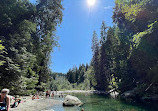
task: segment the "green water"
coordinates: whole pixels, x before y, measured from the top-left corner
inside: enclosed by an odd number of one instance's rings
[[[84,105],[80,107],[74,106],[76,107],[64,107],[61,105],[53,106],[52,109],[56,111],[81,111],[81,108],[84,108],[84,111],[158,111],[158,108],[154,107],[156,106],[145,105],[141,105],[137,103],[133,104],[126,103],[122,101],[114,99],[99,95],[94,95],[93,93],[93,95],[77,94],[70,94],[73,95],[79,98],[84,104]],[[55,99],[59,99],[61,98],[57,98]],[[63,100],[62,98],[61,100]]]

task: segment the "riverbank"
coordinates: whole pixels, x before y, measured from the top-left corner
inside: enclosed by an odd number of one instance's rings
[[[11,110],[9,111],[45,111],[45,109],[55,106],[60,105],[62,105],[62,101],[61,100],[57,100],[52,98],[47,99],[44,97],[42,97],[38,100],[31,100],[33,99],[29,96],[25,96],[27,97],[22,97],[22,103],[20,103],[20,105],[16,108],[11,108]],[[64,91],[56,91],[54,92],[55,96],[61,95],[61,93],[64,97],[65,96],[70,93],[76,93],[85,94],[83,93],[88,94],[99,94],[104,93],[106,92],[102,92],[94,90],[68,90]],[[52,111],[51,109],[50,111]]]
[[[101,96],[98,94],[95,93],[101,93],[101,92],[89,90],[86,91],[82,90],[68,90],[66,91],[58,91],[54,92],[55,96],[55,98],[50,98],[46,99],[45,97],[41,97],[41,99],[37,100],[32,100],[31,97],[21,97],[22,99],[22,103],[16,108],[11,108],[11,110],[9,111],[64,111],[62,110],[69,111],[80,111],[81,108],[77,107],[63,107],[62,105],[62,101],[65,96],[72,93],[72,95],[78,97],[85,105],[82,107],[87,111],[97,111],[92,109],[96,109],[95,108],[100,110],[101,111],[110,110],[114,108],[110,106],[112,105],[110,104],[115,104],[114,107],[116,107],[122,110],[124,110],[124,108],[128,110],[136,109],[137,110],[141,109],[144,111],[148,111],[148,106],[145,105],[146,107],[138,105],[135,103],[136,104],[135,106],[131,105],[126,102],[126,103],[121,101],[117,99],[114,99]],[[157,109],[154,105],[153,109]],[[90,105],[94,104],[94,106],[93,107]],[[64,96],[58,96],[62,94]],[[97,102],[97,104],[99,105],[95,106]],[[106,107],[101,107],[105,105]],[[50,110],[45,110],[47,109],[52,109]],[[150,111],[154,111],[156,110],[152,110]],[[125,108],[126,107],[128,108]]]
[[[58,100],[50,99],[42,98],[38,100],[32,100],[31,97],[23,97],[26,99],[22,99],[23,102],[19,104],[20,105],[16,108],[11,108],[11,110],[9,111],[45,111],[45,109],[46,109],[53,106],[53,105],[57,105],[62,104],[62,101]],[[54,110],[49,110],[52,111]]]
[[[68,90],[64,91],[56,91],[55,95],[56,93],[58,96],[58,94],[71,93],[92,93],[93,94],[98,92],[99,93],[98,91],[94,90]]]
[[[65,91],[58,91],[54,94],[59,95],[63,94],[63,96],[66,92],[66,94],[73,93],[81,93],[94,94],[108,94],[113,98],[114,98],[118,97],[119,93],[115,91],[112,91],[112,90],[108,92],[103,91],[91,90],[69,90]]]
[[[83,93],[96,94],[106,94],[108,93],[104,91],[90,90],[67,90],[65,91],[56,91],[55,94],[58,95],[66,93],[66,94],[69,93]]]
[[[35,100],[31,100],[33,99],[29,96],[26,96],[21,98],[22,100],[22,104],[21,102],[17,108],[11,108],[11,110],[9,111],[45,111],[45,109],[46,109],[53,106],[58,105],[62,105],[62,101],[60,100],[56,100],[52,98],[47,99],[44,97],[39,98],[41,99]],[[65,91],[56,91],[55,95],[58,95],[68,93],[93,93],[96,91],[88,90],[87,91],[81,90],[69,90]]]

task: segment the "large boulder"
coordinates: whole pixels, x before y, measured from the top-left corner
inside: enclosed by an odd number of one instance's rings
[[[64,100],[63,105],[66,106],[73,106],[78,105],[79,106],[83,104],[77,97],[69,95],[67,95]]]
[[[110,91],[110,96],[113,98],[117,98],[119,94],[117,91],[112,91],[111,93]]]

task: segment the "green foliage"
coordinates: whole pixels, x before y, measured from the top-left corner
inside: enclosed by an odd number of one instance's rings
[[[157,83],[157,76],[156,72],[157,70],[158,52],[157,45],[158,47],[157,31],[158,27],[157,20],[158,13],[157,9],[158,3],[156,0],[116,0],[115,3],[116,4],[114,10],[113,19],[117,26],[109,27],[106,33],[105,28],[105,23],[102,24],[101,31],[101,40],[100,45],[97,40],[96,33],[93,34],[92,45],[93,58],[92,59],[92,66],[94,70],[94,76],[96,80],[96,89],[106,91],[112,89],[116,89],[121,92],[133,89],[134,87],[138,87],[145,83],[144,87],[152,84],[156,84],[151,86],[155,87]],[[140,90],[141,96],[142,94],[144,90]]]
[[[133,36],[134,47],[136,47],[136,49],[139,45],[141,41],[141,40],[145,35],[153,33],[154,29],[157,29],[158,27],[158,23],[156,20],[155,22],[147,26],[150,28],[142,32],[140,32],[138,33]]]
[[[49,84],[49,88],[52,90],[71,90],[72,88],[72,84],[70,84],[70,83],[67,79],[65,74],[59,73],[51,73],[51,79]]]
[[[4,45],[3,47],[2,44],[0,44],[0,49],[1,53],[0,51],[1,54],[4,49]],[[0,42],[1,43],[1,39]]]
[[[147,87],[149,84],[154,83],[150,88],[155,87],[154,84],[157,84],[157,73],[156,75],[157,67],[158,54],[157,51],[158,51],[157,46],[158,42],[157,35],[157,31],[158,27],[157,22],[157,17],[158,13],[157,8],[158,4],[157,0],[116,0],[115,4],[116,3],[114,11],[113,18],[114,22],[118,25],[119,31],[117,35],[119,37],[120,41],[119,50],[121,53],[117,52],[118,57],[115,62],[116,62],[116,68],[113,76],[117,77],[116,81],[118,82],[119,90],[124,91],[132,89],[132,88],[137,86],[138,88],[142,84]],[[122,52],[122,55],[127,55],[123,57],[120,55]],[[144,92],[139,92],[142,93]]]
[[[74,68],[69,70],[67,73],[68,74],[56,73],[51,73],[51,79],[49,85],[50,83],[49,88],[52,90],[89,90],[94,89],[94,88],[97,84],[96,85],[96,81],[93,68],[94,67],[90,66],[87,64],[85,65],[83,64],[78,67],[80,68],[74,67]]]
[[[2,57],[2,55],[1,54],[5,52],[4,51],[5,47],[1,44],[0,43],[0,57]],[[1,61],[0,59],[0,66],[4,64],[5,62],[6,61]],[[0,42],[1,43],[1,39]]]
[[[96,89],[99,90],[106,91],[110,89],[107,87],[111,86],[111,82],[113,78],[112,79],[112,74],[115,74],[115,76],[120,73],[118,69],[122,68],[120,67],[124,68],[123,64],[122,66],[123,61],[122,59],[124,58],[122,53],[124,53],[124,51],[120,52],[121,44],[119,37],[118,30],[119,32],[118,27],[110,27],[108,28],[106,27],[104,22],[102,23],[101,32],[101,40],[99,47],[94,50],[96,50],[93,54],[92,62],[92,66],[94,70],[94,76],[96,80]],[[94,41],[93,39],[92,41]]]
[[[72,68],[74,69],[71,69],[68,71],[66,75],[67,75],[67,78],[70,83],[75,83],[80,84],[81,83],[85,80],[84,76],[86,71],[86,66],[83,64],[78,67],[80,68],[74,67]]]
[[[36,88],[38,91],[45,91],[49,88],[48,83],[45,83],[41,82],[40,85],[37,85]]]
[[[118,83],[120,83],[116,80],[119,79],[113,75],[115,74],[112,74],[111,77],[111,81],[109,83],[109,88],[112,89],[118,89]]]
[[[63,8],[61,4],[62,0],[39,0],[37,4],[31,4],[29,0],[1,0],[0,3],[0,25],[0,38],[3,42],[0,41],[0,88],[9,88],[13,94],[28,95],[35,93],[36,90],[43,91],[49,88],[52,90],[65,90],[78,89],[87,90],[95,88],[95,89],[100,90],[107,91],[112,89],[116,89],[122,92],[133,89],[134,87],[141,88],[140,92],[138,92],[141,96],[146,95],[145,89],[153,89],[152,93],[158,93],[156,86],[158,83],[158,42],[157,34],[158,26],[158,4],[157,0],[116,0],[114,9],[113,20],[115,24],[113,27],[107,27],[104,21],[102,22],[99,41],[96,31],[93,32],[92,45],[92,50],[93,56],[90,65],[85,65],[83,64],[78,67],[74,67],[67,72],[67,74],[55,73],[51,73],[49,69],[49,64],[50,54],[54,47],[58,45],[55,33],[57,25],[61,23],[62,19],[62,12]]]
[[[102,22],[101,30],[101,34],[100,39],[101,37],[100,42],[99,52],[98,61],[99,65],[98,69],[93,68],[95,69],[93,70],[99,70],[97,71],[99,72],[94,74],[98,76],[96,76],[97,78],[96,77],[97,81],[97,89],[100,90],[105,90],[103,91],[107,90],[108,85],[109,73],[108,73],[109,71],[107,65],[108,67],[109,62],[107,60],[109,59],[108,54],[109,54],[106,49],[107,45],[107,32],[108,26],[107,28],[104,22]]]
[[[90,88],[95,87],[96,87],[97,84],[95,76],[94,70],[92,66],[90,66],[85,73],[85,78],[87,79],[85,79],[87,83],[89,80],[90,84]]]
[[[100,78],[101,80],[100,76],[101,78],[100,74],[100,70],[98,69],[100,69],[99,64],[99,44],[98,37],[96,33],[96,31],[93,32],[92,43],[92,48],[91,48],[93,53],[93,57],[91,63],[91,64],[93,67],[95,78],[97,82],[95,83],[97,83],[96,86],[97,89],[101,89],[99,88],[101,84],[99,82],[101,81]]]
[[[63,9],[61,4],[61,0],[54,0],[40,1],[36,4],[31,4],[29,0],[7,0],[3,1],[0,1],[0,8],[3,10],[0,10],[0,37],[3,42],[4,47],[0,46],[2,48],[6,47],[6,53],[1,54],[3,57],[1,61],[6,61],[0,68],[2,72],[0,73],[1,79],[0,88],[6,87],[10,89],[15,94],[21,94],[23,93],[27,95],[32,93],[36,90],[44,90],[47,88],[47,84],[49,77],[50,72],[48,67],[49,63],[50,54],[54,46],[57,46],[57,43],[55,35],[56,26],[62,21],[62,11]]]

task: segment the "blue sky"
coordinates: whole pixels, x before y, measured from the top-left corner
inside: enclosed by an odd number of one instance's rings
[[[96,4],[90,8],[87,4],[87,0],[64,0],[62,4],[63,4],[64,8],[63,15],[63,20],[62,25],[58,26],[56,34],[59,38],[59,42],[60,46],[59,48],[55,48],[53,53],[51,55],[50,67],[53,72],[60,72],[65,73],[71,68],[75,65],[78,66],[83,63],[86,64],[86,63],[90,63],[92,57],[91,46],[91,42],[93,31],[96,30],[99,36],[100,34],[100,29],[102,21],[106,21],[107,26],[112,26],[112,15],[114,4],[114,0],[96,0]],[[30,0],[33,2],[36,0]]]

